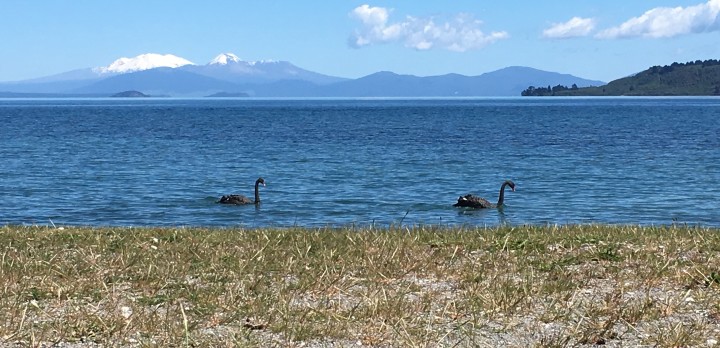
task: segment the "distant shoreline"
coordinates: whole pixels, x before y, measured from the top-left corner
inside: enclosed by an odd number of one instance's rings
[[[454,96],[418,96],[414,97],[410,96],[402,97],[393,96],[381,97],[267,97],[258,97],[238,95],[223,95],[217,96],[213,95],[197,97],[169,96],[149,95],[143,98],[129,97],[114,97],[111,95],[101,94],[103,95],[95,94],[90,95],[84,94],[62,94],[8,93],[0,92],[0,100],[5,99],[142,99],[194,100],[232,99],[247,100],[471,100],[494,99],[523,99],[552,97],[560,99],[564,98],[569,99],[615,99],[619,98],[623,99],[664,98],[716,98],[719,96],[709,95],[647,95],[643,96],[637,95],[565,95],[543,96]]]

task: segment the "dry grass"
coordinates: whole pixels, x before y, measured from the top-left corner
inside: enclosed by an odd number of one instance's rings
[[[0,227],[0,346],[202,346],[275,346],[338,347],[362,345],[382,347],[569,346],[604,344],[612,346],[713,346],[720,340],[720,230],[692,227],[586,226],[467,228],[424,227],[379,229],[297,229],[97,228]]]

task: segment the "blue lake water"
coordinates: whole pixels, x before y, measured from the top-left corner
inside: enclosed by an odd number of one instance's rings
[[[123,226],[323,226],[411,224],[466,225],[599,223],[656,225],[678,223],[720,227],[720,98],[507,98],[501,99],[395,100],[106,99],[81,100],[61,99],[0,99],[0,224]],[[499,186],[507,178],[517,183],[517,192],[506,192],[506,208],[476,211],[452,208],[460,194],[473,193],[497,201]],[[260,206],[228,206],[214,203],[221,195],[235,193],[253,197],[253,183],[261,175],[266,181]]]

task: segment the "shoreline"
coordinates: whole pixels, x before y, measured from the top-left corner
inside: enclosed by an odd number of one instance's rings
[[[123,346],[303,346],[308,347],[473,346],[716,346],[720,338],[720,257],[720,229],[694,226],[558,225],[552,226],[445,227],[427,226],[372,228],[265,228],[0,226],[0,245],[4,246],[0,271],[0,347],[51,345],[74,347]]]

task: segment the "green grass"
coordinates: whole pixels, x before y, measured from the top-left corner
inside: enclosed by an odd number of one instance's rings
[[[703,346],[720,338],[720,230],[680,226],[647,227],[582,225],[577,226],[470,228],[444,228],[433,226],[402,227],[386,229],[330,229],[276,228],[262,229],[28,227],[0,226],[0,346],[63,343],[97,343],[112,346],[348,346],[360,343],[372,346],[570,346],[606,343],[658,346]]]

